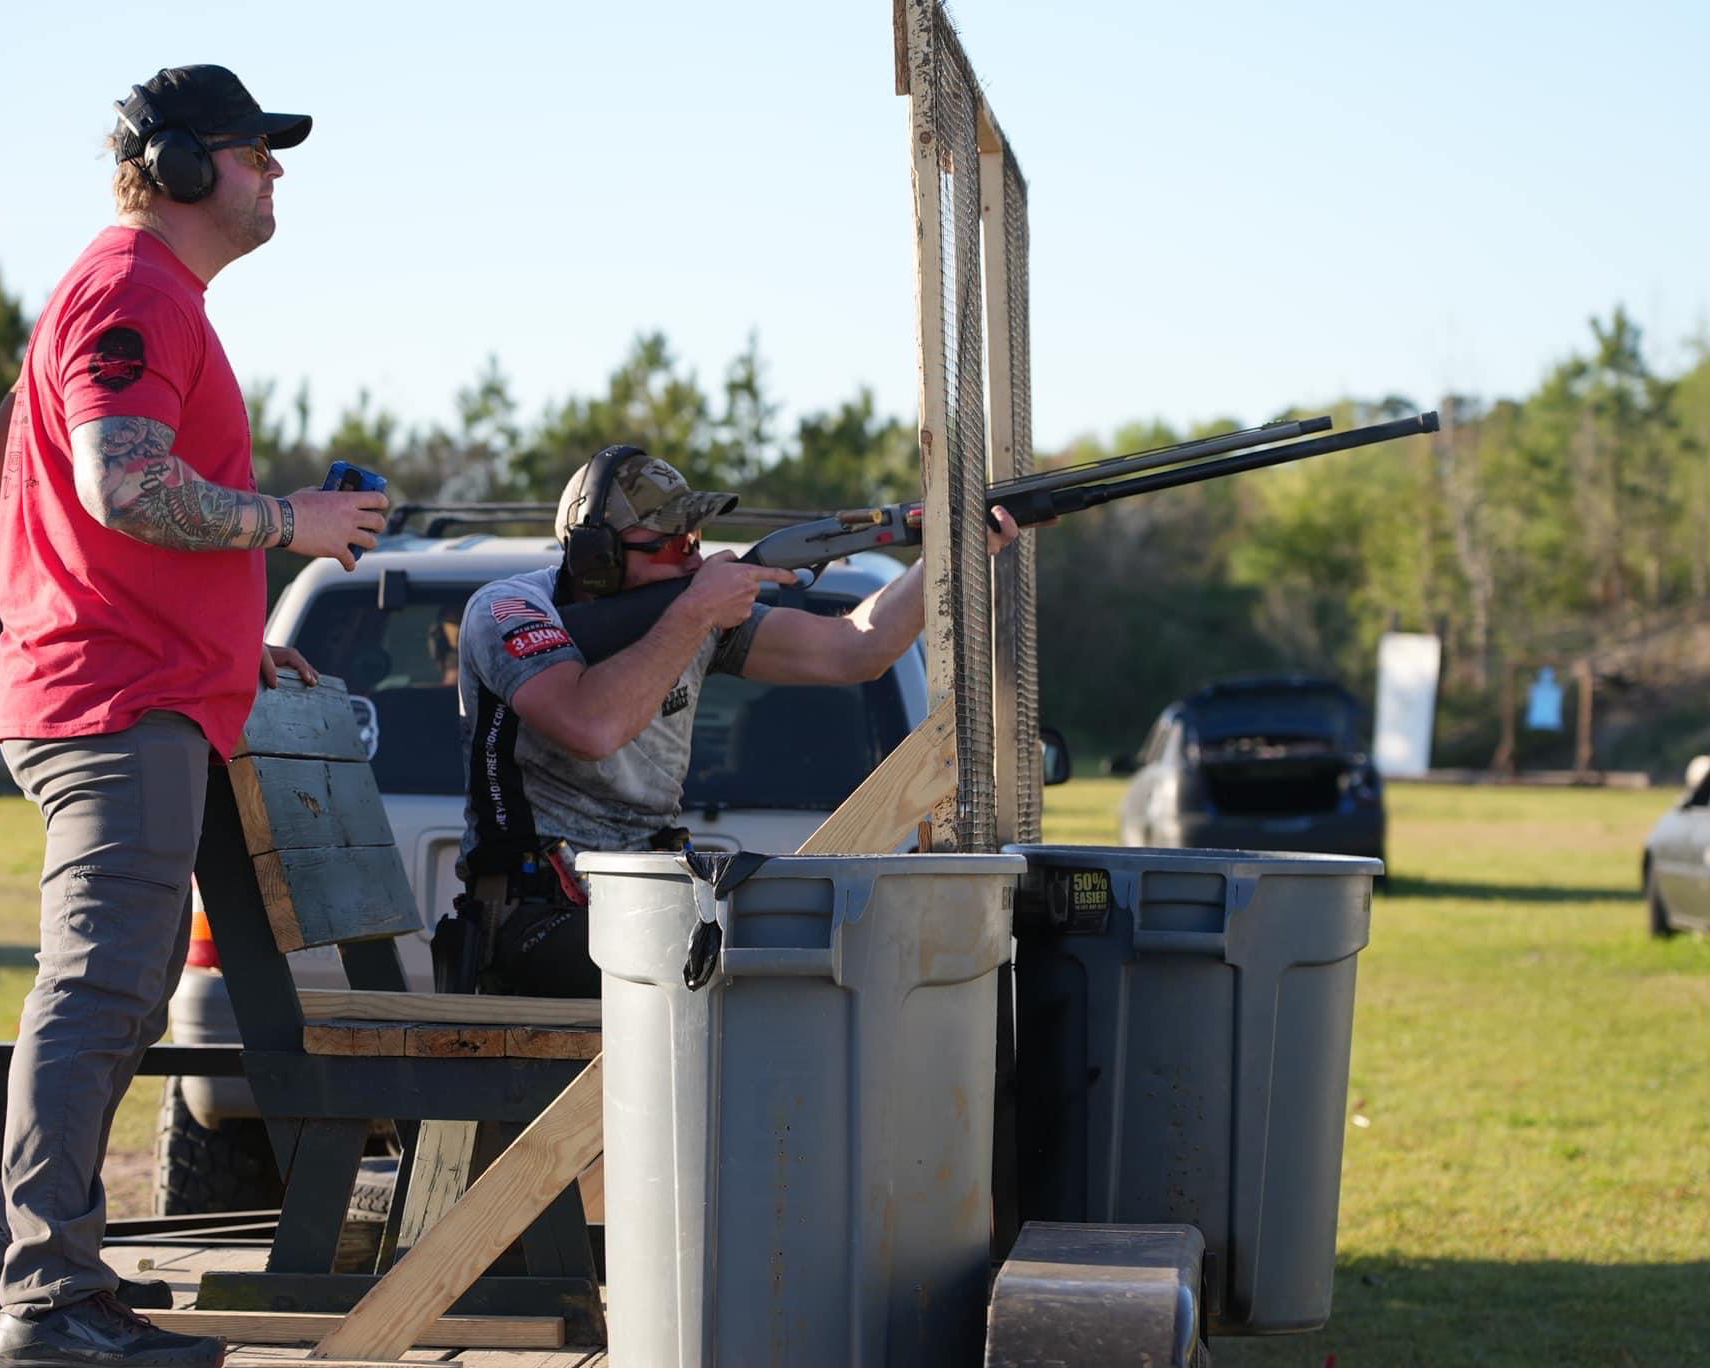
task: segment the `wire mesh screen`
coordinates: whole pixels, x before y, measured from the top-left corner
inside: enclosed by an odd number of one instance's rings
[[[956,847],[970,852],[996,849],[996,794],[993,767],[993,675],[989,565],[985,549],[986,446],[982,320],[978,85],[941,8],[935,6],[931,104],[934,139],[939,158],[940,254],[939,309],[943,346],[951,542],[950,609],[954,627],[952,650],[956,700],[958,795],[952,823]]]
[[[1033,536],[1025,536],[995,563],[996,636],[996,687],[999,692],[1014,691],[1014,841],[1037,842],[1042,839],[1042,765],[1040,752],[1036,600],[1036,550]],[[1007,394],[994,387],[993,408],[1008,403],[1009,467],[994,469],[993,476],[1000,480],[1031,474],[1034,468],[1031,440],[1030,385],[1029,249],[1026,190],[1015,156],[1006,143],[1002,150],[1002,239],[1004,299],[997,301],[996,324],[1007,333],[1008,367]]]

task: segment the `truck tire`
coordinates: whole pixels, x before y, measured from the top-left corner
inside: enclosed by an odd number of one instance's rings
[[[164,1079],[156,1140],[156,1175],[153,1206],[156,1216],[275,1209],[281,1204],[283,1190],[263,1121],[254,1118],[232,1119],[211,1130],[199,1125],[185,1104],[179,1077]]]
[[[396,1183],[398,1156],[371,1156],[362,1159],[347,1215],[349,1220],[385,1221],[389,1212]]]
[[[362,1158],[335,1255],[334,1271],[342,1273],[366,1273],[376,1271],[376,1263],[394,1190],[398,1161],[396,1156],[372,1156]]]
[[[1662,897],[1654,871],[1647,858],[1644,870],[1644,894],[1647,905],[1650,935],[1657,939],[1668,939],[1676,933],[1671,922],[1667,906]]]

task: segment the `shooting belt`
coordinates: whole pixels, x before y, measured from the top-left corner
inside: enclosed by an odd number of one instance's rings
[[[480,926],[482,979],[496,989],[539,995],[598,996],[598,972],[588,955],[588,896],[585,884],[573,871],[573,852],[568,843],[558,839],[543,852],[524,855],[512,872],[477,875],[459,909],[465,917],[473,915]],[[649,849],[679,851],[688,844],[688,829],[670,826],[650,835]]]

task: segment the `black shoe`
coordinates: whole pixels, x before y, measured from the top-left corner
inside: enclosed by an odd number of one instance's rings
[[[182,1335],[162,1330],[127,1307],[115,1295],[101,1291],[88,1298],[55,1309],[39,1319],[25,1319],[9,1314],[0,1315],[0,1364],[10,1368],[219,1368],[224,1358],[224,1342],[217,1338]]]
[[[115,1295],[125,1305],[133,1310],[169,1310],[173,1308],[173,1294],[170,1284],[164,1280],[134,1280],[121,1277]]]

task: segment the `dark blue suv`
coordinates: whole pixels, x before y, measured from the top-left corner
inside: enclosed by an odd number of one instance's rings
[[[1302,675],[1285,675],[1217,681],[1168,706],[1152,728],[1123,799],[1120,816],[1121,840],[1131,846],[1274,850],[1384,857],[1386,824],[1381,783],[1363,739],[1365,712],[1356,699],[1334,680]]]

